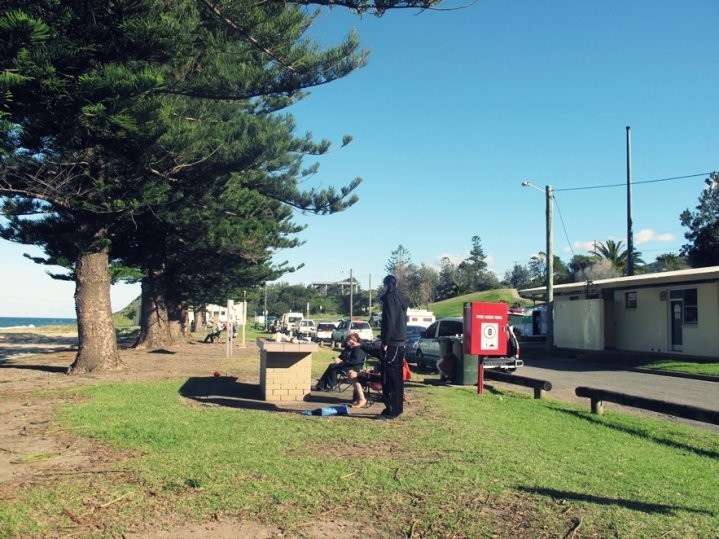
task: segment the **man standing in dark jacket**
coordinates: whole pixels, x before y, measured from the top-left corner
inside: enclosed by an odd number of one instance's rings
[[[382,360],[382,389],[385,408],[380,417],[387,419],[397,418],[403,411],[404,383],[402,374],[403,360],[405,353],[406,329],[406,314],[408,303],[406,299],[397,289],[397,279],[392,275],[387,275],[383,281],[385,291],[381,298],[382,305],[381,332],[380,337],[382,344],[383,355]]]

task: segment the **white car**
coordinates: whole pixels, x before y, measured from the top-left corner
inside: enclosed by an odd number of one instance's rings
[[[295,330],[295,335],[299,338],[310,340],[314,340],[316,333],[317,329],[314,320],[308,319],[303,319],[299,321]]]
[[[331,344],[332,340],[332,334],[336,327],[333,322],[319,322],[317,326],[315,335],[314,336],[314,340],[321,345],[321,344],[326,342]]]
[[[333,331],[331,339],[333,348],[337,344],[342,345],[349,334],[357,333],[362,341],[371,341],[375,338],[369,323],[365,321],[353,320],[351,321],[342,321],[337,328]]]

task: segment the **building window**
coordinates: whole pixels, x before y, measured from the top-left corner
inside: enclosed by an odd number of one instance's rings
[[[625,308],[630,309],[636,309],[637,307],[637,294],[634,290],[633,292],[626,292],[625,295]]]
[[[670,290],[670,299],[681,299],[683,307],[683,323],[695,325],[698,323],[698,296],[696,287],[691,289]]]
[[[684,289],[684,324],[697,324],[698,322],[697,289]]]

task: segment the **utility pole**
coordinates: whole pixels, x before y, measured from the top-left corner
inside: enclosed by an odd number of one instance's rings
[[[265,282],[264,291],[264,301],[263,320],[263,324],[266,330],[268,326],[267,321],[268,314],[267,309],[267,285]]]
[[[631,139],[630,126],[626,126],[626,163],[627,185],[627,266],[626,271],[628,276],[634,275],[634,260],[632,211],[632,191],[631,187],[632,181],[631,152]]]
[[[350,310],[350,322],[353,318],[353,271],[354,270],[350,269],[350,275],[349,279],[350,289],[350,306],[349,304]]]
[[[547,264],[546,287],[546,309],[547,323],[546,344],[547,350],[552,350],[554,346],[554,330],[553,309],[554,305],[553,294],[554,275],[553,232],[553,190],[551,185],[547,185],[545,189],[546,195],[546,246]]]
[[[553,297],[554,271],[553,236],[553,189],[551,185],[546,185],[544,191],[546,199],[546,286],[546,346],[549,351],[553,350],[554,344],[554,330],[553,307],[554,301]],[[542,192],[542,189],[527,181],[523,181],[521,185],[524,187],[530,187]]]

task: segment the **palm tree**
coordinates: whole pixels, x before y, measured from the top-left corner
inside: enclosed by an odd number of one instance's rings
[[[590,253],[594,258],[601,260],[606,260],[610,262],[615,269],[620,270],[622,274],[626,274],[628,251],[625,249],[621,240],[615,241],[609,238],[605,243],[601,242],[595,243],[594,248]],[[634,248],[633,255],[634,264],[638,266],[645,263],[641,258],[641,253]]]

